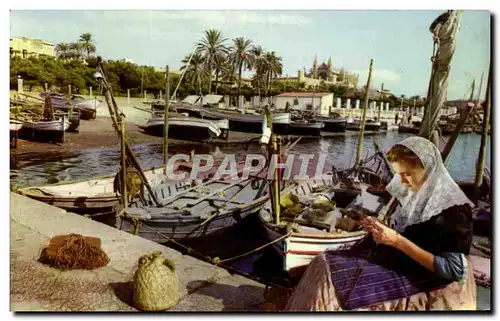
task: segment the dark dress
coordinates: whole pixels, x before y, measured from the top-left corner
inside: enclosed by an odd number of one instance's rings
[[[385,245],[376,245],[372,239],[368,238],[349,251],[333,252],[326,252],[325,257],[329,264],[332,282],[336,290],[338,299],[343,308],[349,310],[386,301],[410,296],[420,292],[426,292],[449,284],[453,281],[445,272],[450,270],[449,265],[456,270],[461,266],[456,267],[460,253],[468,256],[472,240],[472,213],[469,205],[461,205],[452,207],[424,222],[406,227],[402,235],[423,249],[435,255],[435,260],[440,262],[434,273],[430,271],[399,250]]]

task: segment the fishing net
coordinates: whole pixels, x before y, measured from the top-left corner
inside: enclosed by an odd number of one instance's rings
[[[133,283],[133,300],[136,308],[143,311],[159,311],[166,310],[176,305],[179,300],[179,284],[175,270],[175,266],[173,262],[162,257],[161,252],[157,251],[150,255],[145,255],[140,258],[138,264],[138,268],[134,276]]]
[[[48,246],[41,251],[39,262],[63,270],[80,269],[93,270],[107,265],[110,259],[107,255],[101,248],[101,242],[99,238],[90,237],[77,234],[72,234],[68,235],[61,235],[53,237],[50,241]]]
[[[380,185],[385,185],[389,183],[392,179],[393,173],[389,165],[386,161],[382,152],[377,152],[363,161],[362,162],[359,167],[356,166],[342,170],[336,170],[336,173],[341,181],[344,181],[354,177],[358,178],[362,182],[375,186]]]

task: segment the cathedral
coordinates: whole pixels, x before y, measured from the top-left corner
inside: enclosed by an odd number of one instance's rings
[[[356,87],[358,80],[358,75],[353,74],[345,72],[343,68],[339,70],[334,70],[332,64],[332,60],[330,56],[327,63],[322,62],[321,64],[318,64],[317,54],[312,66],[308,74],[304,67],[304,73],[307,78],[314,79],[322,80],[328,83],[344,83]]]

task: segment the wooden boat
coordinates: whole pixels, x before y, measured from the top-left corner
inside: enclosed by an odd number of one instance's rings
[[[290,133],[294,135],[318,136],[322,135],[321,134],[321,130],[325,127],[324,123],[320,122],[316,122],[302,121],[296,120],[298,121],[292,121],[290,125]]]
[[[17,132],[22,128],[23,122],[21,121],[10,119],[10,133],[11,135],[16,133]]]
[[[63,122],[62,118],[57,120],[51,121],[28,121],[24,122],[20,132],[20,136],[27,139],[45,141],[50,141],[61,142],[64,136],[64,132],[68,130],[70,126],[70,123],[66,117]]]
[[[23,122],[18,120],[10,119],[10,148],[17,148],[17,140],[19,132],[22,127]]]
[[[320,122],[324,123],[324,127],[322,129],[323,131],[330,132],[345,132],[347,120],[343,117],[331,117],[319,116],[315,116],[311,119],[316,122]]]
[[[64,182],[51,185],[28,187],[19,189],[17,193],[31,198],[75,213],[101,213],[112,212],[119,201],[119,197],[114,191],[114,181],[116,174],[103,176],[86,180],[81,180],[70,182]],[[166,180],[161,166],[144,171],[144,173],[149,183],[153,186],[158,185]]]
[[[168,241],[162,234],[174,240],[183,240],[203,237],[219,233],[234,226],[250,215],[255,213],[268,199],[267,188],[267,180],[251,178],[244,180],[211,180],[202,185],[196,186],[186,185],[187,189],[181,192],[172,189],[169,184],[163,184],[154,188],[156,197],[163,203],[162,207],[153,206],[151,200],[147,199],[143,202],[139,201],[124,211],[124,215],[117,218],[117,229],[133,233],[152,241],[163,243]],[[139,222],[139,231],[137,231],[135,222]]]
[[[267,202],[259,212],[259,218],[270,242],[284,237],[295,223],[297,225],[291,234],[283,239],[273,244],[274,248],[284,259],[284,270],[290,272],[295,269],[309,265],[310,261],[317,255],[327,250],[345,250],[350,248],[367,235],[360,229],[349,232],[335,228],[337,224],[347,210],[361,208],[372,215],[377,215],[385,205],[386,200],[375,195],[370,194],[366,190],[369,185],[360,182],[360,189],[348,189],[339,184],[335,184],[333,179],[324,179],[314,180],[303,181],[286,188],[281,195],[291,193],[299,197],[301,203],[313,202],[316,197],[336,201],[336,206],[327,219],[320,221],[307,218],[307,210],[292,219],[283,217],[281,219],[284,224],[278,226],[274,223],[274,219],[271,208],[271,202]],[[319,186],[329,186],[324,192],[315,194],[314,189]]]
[[[185,140],[195,140],[195,141],[212,139],[220,136],[222,132],[217,123],[227,127],[227,121],[220,120],[216,123],[209,120],[186,117],[169,117],[168,122],[168,133],[169,137]],[[161,116],[154,116],[150,119],[149,119],[145,126],[140,126],[146,133],[157,136],[163,137],[164,133],[164,118]]]
[[[80,112],[77,108],[77,110],[75,110],[70,114],[72,115],[68,117],[69,111],[67,114],[63,111],[57,111],[54,113],[55,117],[59,117],[60,118],[64,116],[68,119],[70,124],[67,130],[65,131],[70,132],[77,132],[80,122]]]
[[[262,133],[262,125],[264,121],[264,115],[249,114],[245,114],[229,111],[224,111],[213,109],[204,109],[199,112],[204,119],[229,119],[229,129],[233,131],[256,133]],[[270,116],[272,117],[273,132],[280,134],[288,134],[290,129],[291,117],[290,113],[274,113]]]
[[[379,131],[382,123],[371,120],[366,120],[365,125],[365,131]],[[346,127],[347,130],[358,131],[362,130],[361,129],[361,121],[357,119],[351,122],[347,122]]]
[[[420,130],[420,128],[413,126],[403,125],[399,125],[398,128],[398,132],[401,133],[411,133],[418,134]]]
[[[84,97],[80,96],[73,96],[71,102],[79,111],[80,109],[80,115],[81,119],[87,120],[96,118],[97,110],[100,104],[100,101],[96,99],[85,99]]]

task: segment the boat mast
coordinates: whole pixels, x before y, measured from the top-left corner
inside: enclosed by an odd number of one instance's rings
[[[166,82],[165,97],[164,118],[164,137],[163,141],[164,145],[164,174],[167,175],[168,150],[168,117],[170,101],[170,76],[169,67],[167,64],[166,69]]]
[[[491,65],[490,63],[488,78],[487,86],[486,99],[483,106],[483,113],[482,132],[481,141],[477,163],[476,171],[475,182],[474,202],[477,203],[479,196],[479,189],[483,182],[483,174],[485,166],[486,150],[486,142],[488,134],[490,123],[491,101],[491,80],[492,74],[491,69]]]
[[[435,130],[438,121],[439,113],[447,97],[448,77],[449,77],[451,60],[455,51],[458,31],[462,12],[450,10],[436,18],[429,28],[434,37],[433,54],[431,58],[432,66],[427,98],[427,104],[419,135],[430,140],[439,147],[438,134]]]
[[[478,109],[479,105],[479,101],[482,89],[484,74],[483,72],[480,83],[476,103],[475,105],[472,99],[465,108],[460,110],[460,118],[452,134],[448,140],[442,152],[442,158],[444,163],[447,163],[453,147],[466,122],[469,115],[473,110]]]
[[[363,148],[364,136],[365,125],[366,117],[366,113],[369,103],[369,94],[372,76],[373,64],[374,60],[372,58],[370,61],[369,71],[365,92],[364,99],[364,103],[362,115],[360,132],[359,137],[357,153],[355,166],[357,167],[361,165],[361,156]]]
[[[105,98],[111,118],[113,122],[113,126],[120,138],[122,134],[119,124],[124,120],[120,115],[117,104],[112,95],[112,89],[107,80],[105,74],[102,64],[102,58],[98,57],[97,71],[93,76],[98,79],[100,84],[102,84]],[[127,159],[137,170],[150,195],[153,200],[157,205],[161,206],[161,204],[156,197],[148,181],[144,174],[142,169],[125,136],[124,143],[126,149]],[[124,172],[127,168],[123,168]]]

